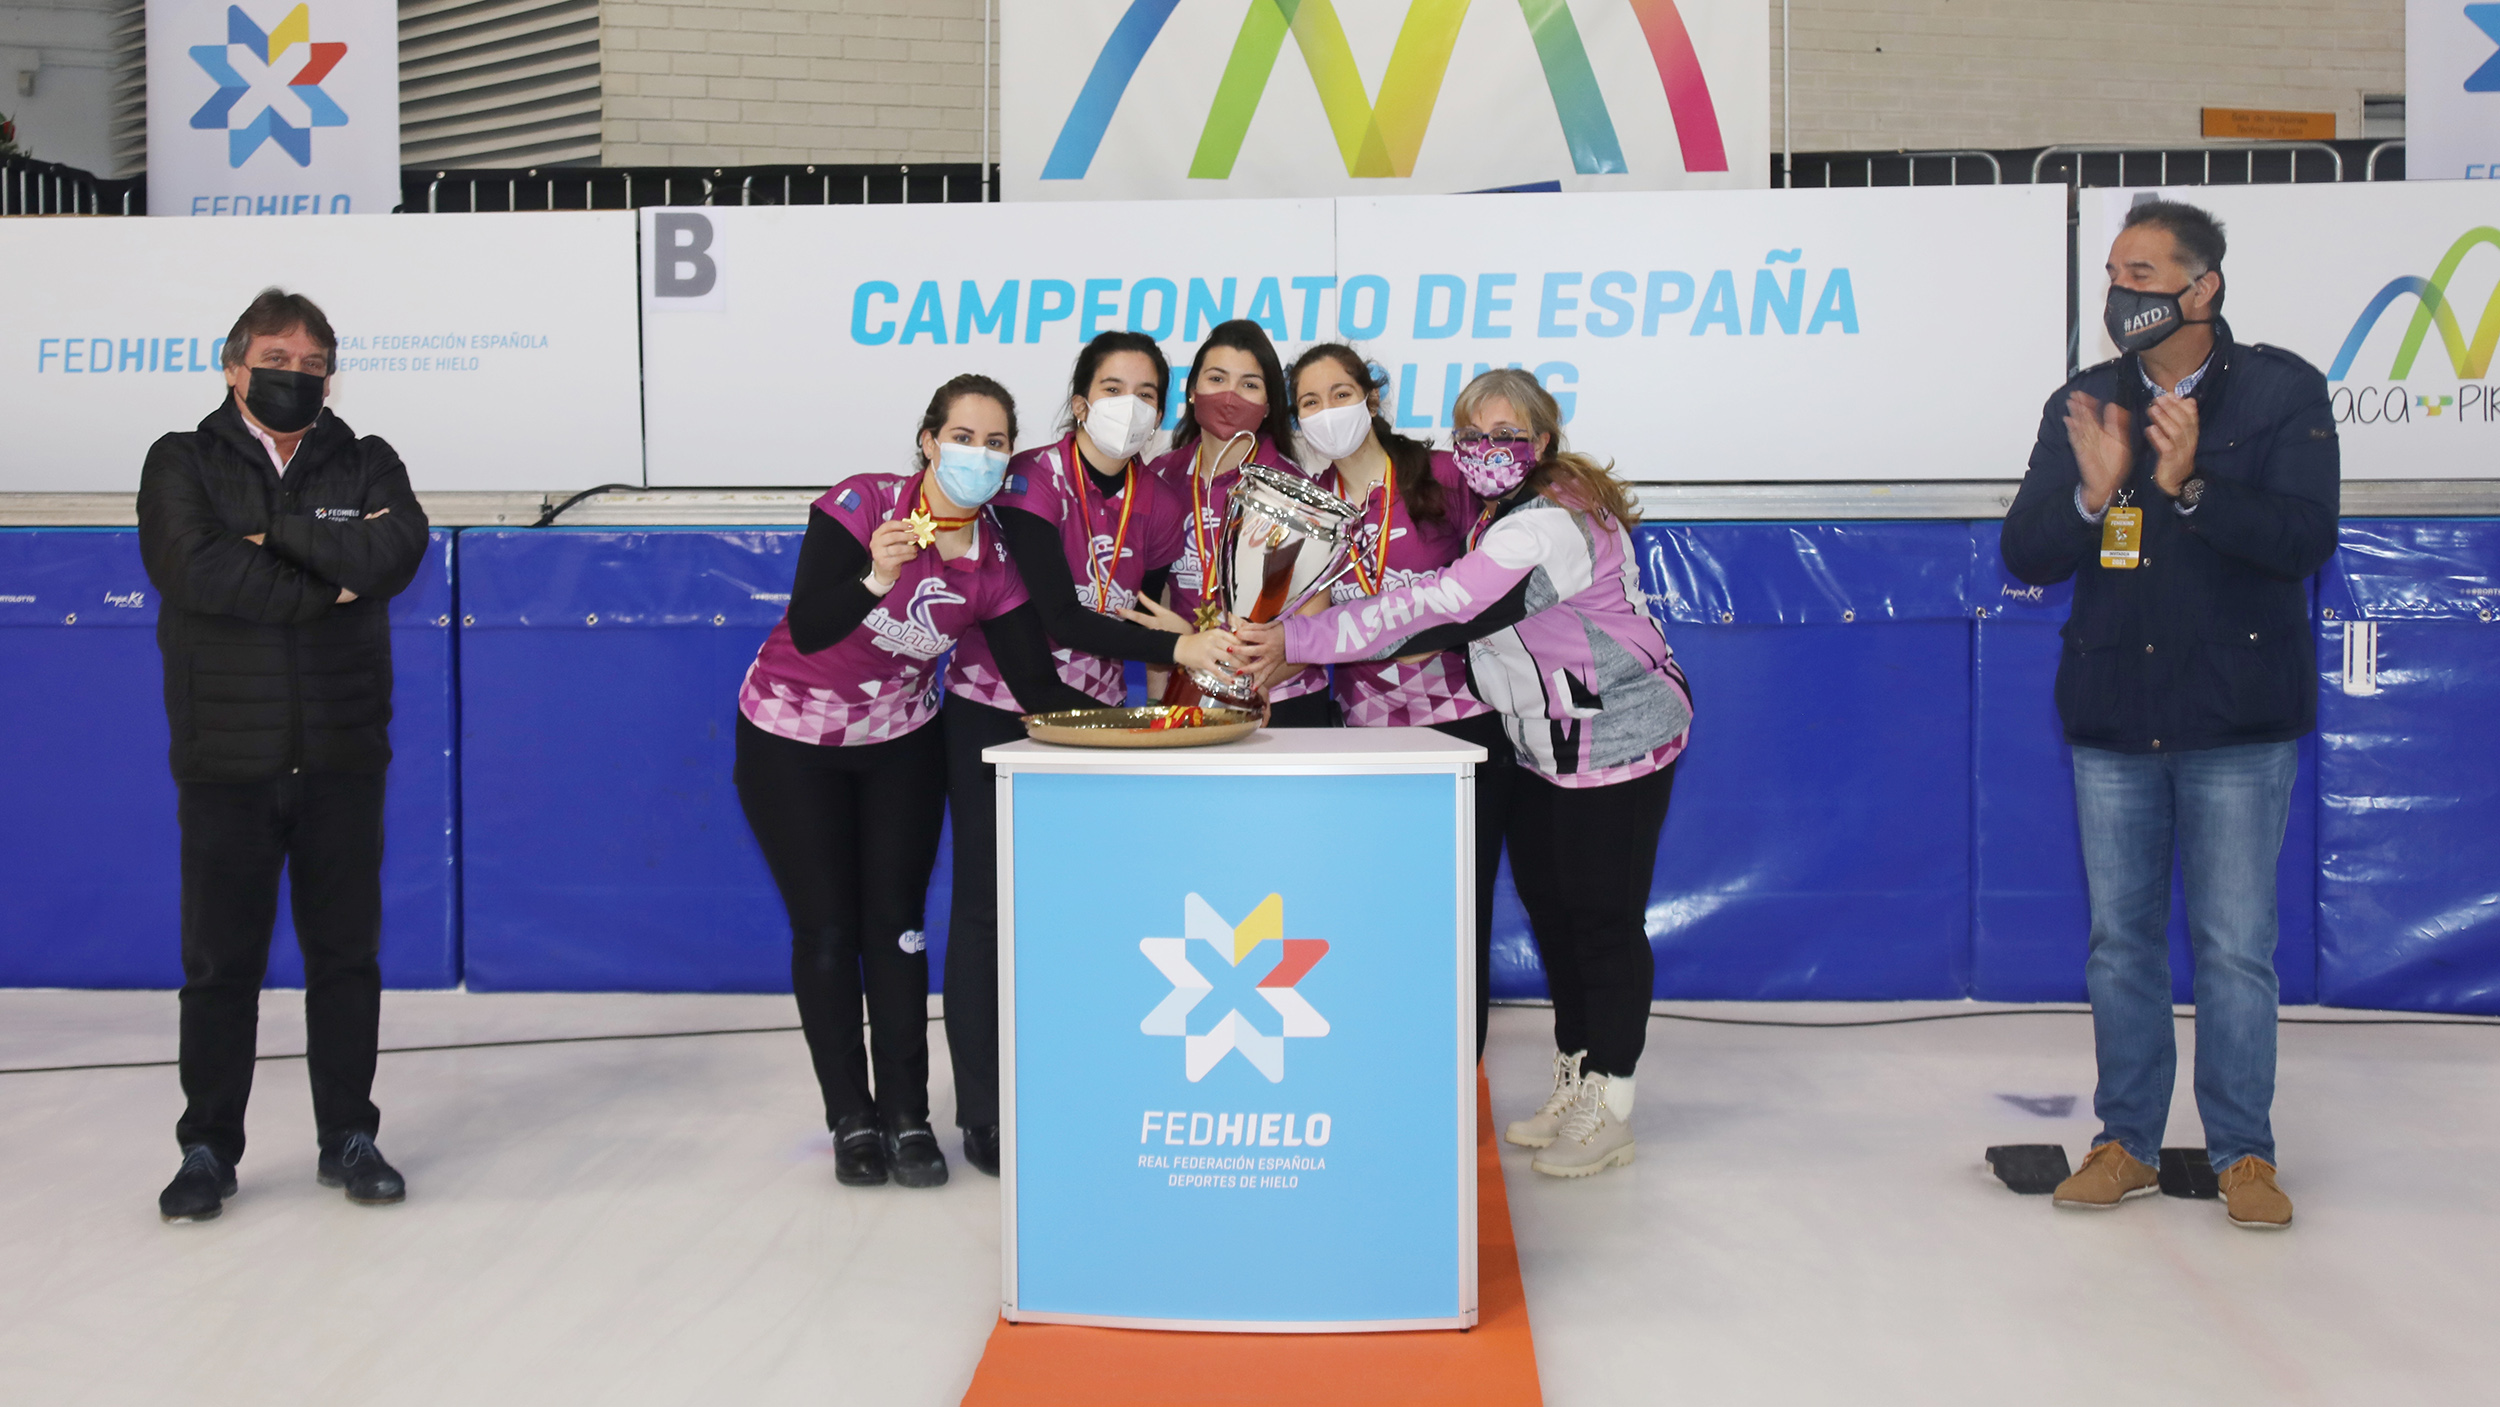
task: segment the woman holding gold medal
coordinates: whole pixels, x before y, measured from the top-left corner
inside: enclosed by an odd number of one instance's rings
[[[1154,461],[1153,470],[1185,504],[1187,528],[1170,576],[1170,612],[1150,605],[1147,616],[1167,630],[1212,629],[1221,613],[1221,603],[1213,599],[1213,572],[1232,492],[1249,464],[1305,478],[1284,447],[1291,443],[1290,397],[1281,361],[1264,329],[1256,321],[1234,320],[1211,327],[1192,363],[1185,406],[1171,451]],[[1280,664],[1260,678],[1269,708],[1269,727],[1333,726],[1337,720],[1325,670]],[[1159,696],[1169,703],[1196,703],[1197,690],[1183,675]]]
[[[735,779],[742,805],[785,904],[793,935],[792,982],[844,1184],[931,1187],[947,1181],[947,1165],[928,1124],[927,971],[921,912],[939,840],[946,779],[937,661],[971,631],[985,631],[996,664],[1019,698],[1036,710],[1085,705],[1052,671],[1048,640],[984,505],[999,488],[1016,428],[1012,397],[987,377],[958,376],[937,390],[918,429],[919,467],[908,473],[862,472],[835,484],[812,506],[787,609],[750,666],[739,695]],[[859,1020],[863,996],[871,1019],[866,1051]]]
[[[1060,440],[1016,455],[1007,465],[1004,487],[993,505],[1009,555],[1052,643],[1059,676],[1087,699],[1076,706],[1118,706],[1126,696],[1124,660],[1201,669],[1227,668],[1236,638],[1138,609],[1178,554],[1188,504],[1137,458],[1161,424],[1169,367],[1153,338],[1117,330],[1095,337],[1077,356]],[[957,650],[948,674],[944,713],[953,835],[953,888],[944,976],[946,1026],[967,1160],[986,1174],[998,1171],[997,909],[994,769],[982,760],[983,749],[1024,737],[1022,695],[1009,689],[991,640],[975,629]]]
[[[1319,485],[1360,508],[1349,572],[1331,588],[1330,605],[1365,600],[1448,567],[1466,552],[1467,529],[1482,507],[1452,457],[1395,431],[1379,411],[1388,383],[1359,353],[1344,343],[1322,343],[1305,350],[1291,369],[1293,402],[1304,442],[1332,462],[1318,476]],[[1465,653],[1454,648],[1384,660],[1341,663],[1334,671],[1334,695],[1348,727],[1428,726],[1487,749],[1475,778],[1477,1050],[1481,1058],[1486,1031],[1490,980],[1491,912],[1514,768],[1513,751],[1500,717],[1468,689]]]
[[[1644,917],[1676,761],[1686,745],[1692,708],[1686,683],[1638,585],[1629,530],[1638,510],[1604,464],[1563,449],[1559,407],[1533,375],[1512,368],[1480,374],[1456,399],[1455,463],[1483,505],[1467,535],[1467,552],[1446,568],[1379,594],[1278,623],[1241,627],[1248,662],[1391,660],[1465,645],[1473,692],[1503,716],[1518,763],[1506,832],[1515,883],[1532,924],[1555,1004],[1557,1051],[1553,1091],[1541,1109],[1505,1130],[1510,1141],[1539,1149],[1534,1169],[1571,1178],[1631,1163],[1633,1074],[1644,1045],[1655,968]]]

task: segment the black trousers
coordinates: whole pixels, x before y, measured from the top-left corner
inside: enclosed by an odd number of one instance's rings
[[[1474,798],[1476,853],[1476,1051],[1481,1061],[1487,1033],[1490,996],[1493,898],[1504,844],[1516,769],[1513,748],[1498,713],[1489,713],[1431,726],[1449,736],[1487,748],[1489,758],[1476,769]]]
[[[1328,689],[1320,690],[1271,704],[1268,726],[1272,728],[1307,728],[1340,726],[1340,714],[1332,694]]]
[[[944,972],[945,1024],[956,1090],[958,1126],[976,1128],[999,1124],[1000,1057],[998,1028],[997,865],[995,769],[980,758],[983,749],[1026,736],[1019,714],[976,703],[950,693],[944,704],[949,804],[953,815],[952,898]]]
[[[782,896],[792,930],[792,984],[830,1128],[847,1118],[873,1113],[889,1126],[926,1120],[928,1114],[927,965],[921,918],[943,819],[944,752],[940,729],[934,724],[885,742],[844,747],[802,743],[766,732],[741,717],[737,723],[735,777],[741,804]],[[870,1033],[864,1050],[860,1020],[864,995]]]
[[[375,1071],[381,984],[379,961],[385,777],[379,773],[300,773],[255,783],[178,783],[181,880],[181,950],[185,979],[180,995],[179,1073],[187,1104],[175,1130],[179,1145],[205,1144],[232,1167],[245,1149],[245,1114],[254,1079],[258,1004],[274,928],[282,871],[291,881],[292,912],[306,971],[307,1064],[319,1138],[325,1147],[352,1133],[378,1134],[379,1114],[370,1097]]]
[[[1524,766],[1516,770],[1507,834],[1514,882],[1530,921],[1553,1000],[1557,1049],[1588,1051],[1585,1070],[1612,1076],[1631,1076],[1644,1047],[1656,962],[1645,931],[1645,912],[1675,771],[1673,765],[1633,781],[1582,789],[1559,787]]]

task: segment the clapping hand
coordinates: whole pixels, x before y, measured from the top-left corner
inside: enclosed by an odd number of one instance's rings
[[[2197,403],[2193,399],[2165,393],[2150,406],[2147,428],[2147,440],[2157,452],[2156,483],[2164,493],[2175,497],[2194,471],[2200,419]]]
[[[2066,432],[2081,475],[2085,509],[2096,514],[2103,510],[2126,481],[2132,470],[2131,415],[2123,406],[2104,404],[2081,390],[2070,394],[2065,419]]]

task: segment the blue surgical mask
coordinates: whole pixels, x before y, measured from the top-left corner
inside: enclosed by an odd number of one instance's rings
[[[1009,461],[1006,452],[975,445],[946,442],[940,444],[938,459],[934,472],[938,485],[949,500],[968,510],[982,506],[997,493],[1002,485]]]

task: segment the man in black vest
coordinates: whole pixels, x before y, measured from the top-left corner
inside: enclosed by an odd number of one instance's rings
[[[382,819],[392,680],[387,600],[411,583],[426,552],[428,525],[397,454],[379,438],[360,438],[324,407],[338,342],[321,310],[307,298],[270,288],[250,303],[221,348],[229,396],[193,430],[166,435],[150,449],[137,498],[141,554],[162,601],[158,630],[181,834],[180,1076],[188,1104],[175,1130],[184,1161],[158,1202],[166,1222],[210,1220],[233,1193],[254,1069],[257,1014],[283,869],[291,880],[293,914],[305,963],[308,1064],[319,1138],[318,1179],[362,1204],[401,1202],[405,1183],[374,1146],[380,1116],[370,1099],[378,1042]]]
[[[2124,356],[2082,372],[2050,399],[2022,487],[2003,525],[2000,550],[2011,573],[2034,585],[2076,579],[2055,694],[2071,750],[2092,924],[2087,972],[2100,1070],[2094,1107],[2104,1126],[2083,1166],[2054,1193],[2059,1207],[2104,1209],[2152,1191],[2177,1066],[2166,933],[2174,846],[2180,861],[2195,961],[2196,1099],[2231,1221],[2253,1229],[2289,1226],[2292,1204],[2276,1185],[2270,1113],[2276,1073],[2276,869],[2297,767],[2297,739],[2315,728],[2317,672],[2304,580],[2326,563],[2338,541],[2340,450],[2324,377],[2295,354],[2234,342],[2222,318],[2224,232],[2195,206],[2150,200],[2135,206],[2110,252],[2106,326]]]

